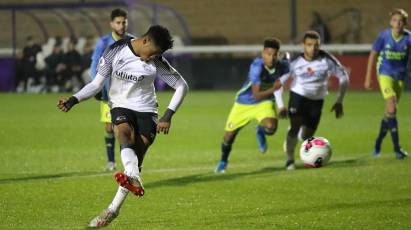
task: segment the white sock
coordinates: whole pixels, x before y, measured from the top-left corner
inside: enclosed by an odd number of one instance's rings
[[[138,165],[139,163],[137,156],[132,148],[123,148],[121,151],[121,158],[123,165],[125,169],[125,173],[127,176],[134,177],[139,177],[140,174]]]
[[[287,133],[286,141],[284,146],[284,150],[287,155],[287,160],[294,160],[294,154],[295,148],[298,142],[298,138],[296,137],[290,137]]]
[[[304,140],[303,137],[303,127],[301,127],[298,133],[298,137],[299,141],[303,141]]]
[[[128,190],[120,186],[119,186],[118,190],[113,200],[109,206],[108,208],[112,211],[114,212],[118,212],[121,207],[121,206],[126,198],[129,192]]]

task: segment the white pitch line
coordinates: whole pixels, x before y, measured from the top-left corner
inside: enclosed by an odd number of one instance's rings
[[[81,178],[86,178],[101,177],[106,176],[113,175],[113,172],[96,172],[84,175],[73,175],[61,176],[50,174],[50,178],[47,178],[47,175],[37,175],[40,176],[44,176],[44,178],[32,178],[28,177],[26,181],[25,178],[14,178],[17,180],[13,182],[13,178],[10,178],[10,181],[3,181],[9,178],[0,179],[0,184],[23,183],[33,181],[56,180],[72,179]],[[192,167],[190,168],[167,168],[151,169],[143,170],[142,175],[147,174],[159,174],[163,173],[186,172],[207,172],[214,173],[214,167]],[[256,164],[230,164],[230,169],[249,168],[256,168]],[[353,160],[357,160],[372,159],[372,157],[366,157],[365,153],[362,157],[352,158],[339,158],[333,161],[337,162]],[[266,167],[269,166],[282,167],[282,164],[278,164],[278,162],[273,162],[274,164],[269,163],[265,164],[259,164],[258,168]],[[384,158],[387,156],[382,156],[379,158]]]

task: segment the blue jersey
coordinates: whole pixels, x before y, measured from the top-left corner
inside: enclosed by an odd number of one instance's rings
[[[106,49],[117,41],[118,39],[116,40],[113,35],[113,33],[111,33],[100,37],[100,38],[94,50],[91,58],[92,60],[90,68],[90,72],[92,79],[94,79],[97,73],[97,68],[99,61],[103,54]],[[105,85],[102,93],[103,95],[103,100],[106,101],[108,100],[108,94],[107,92],[109,84],[109,80],[108,79],[105,81]],[[125,36],[130,38],[133,37],[128,34]]]
[[[384,75],[388,75],[396,80],[404,80],[407,70],[407,66],[409,55],[411,48],[411,35],[409,31],[404,31],[403,35],[397,40],[393,38],[392,31],[390,27],[380,33],[373,45],[373,50],[379,54],[378,60],[377,69],[378,74]]]
[[[263,101],[270,100],[274,100],[274,94],[269,97],[259,100],[254,99],[252,92],[251,86],[256,84],[260,84],[260,90],[265,90],[273,86],[276,79],[289,72],[289,64],[287,61],[283,60],[278,61],[271,70],[267,70],[264,65],[264,61],[263,61],[262,57],[256,57],[250,66],[250,69],[248,75],[247,81],[243,85],[239,92],[237,93],[236,102],[242,104],[254,104],[259,103]]]

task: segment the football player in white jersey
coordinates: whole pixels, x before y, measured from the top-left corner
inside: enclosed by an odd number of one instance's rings
[[[140,39],[123,39],[110,46],[100,60],[98,70],[95,79],[68,99],[60,99],[58,103],[59,109],[65,112],[69,111],[74,105],[91,97],[99,92],[103,87],[105,78],[110,80],[109,93],[109,104],[111,109],[112,121],[114,125],[114,132],[120,144],[121,158],[125,171],[116,173],[115,178],[120,186],[111,204],[99,215],[90,222],[90,227],[103,227],[108,225],[112,220],[118,216],[119,210],[128,193],[131,192],[137,196],[144,196],[144,190],[140,175],[141,166],[148,147],[152,144],[157,133],[162,132],[166,135],[169,131],[172,117],[175,112],[182,102],[188,90],[187,84],[181,76],[161,55],[173,46],[173,41],[168,30],[164,27],[157,25],[151,27]],[[158,121],[157,116],[157,103],[154,85],[154,80],[157,76],[176,90],[163,116]]]
[[[290,121],[290,125],[284,145],[284,150],[287,154],[286,169],[291,170],[295,169],[294,156],[295,147],[298,142],[298,136],[303,140],[313,137],[320,121],[324,98],[328,93],[328,80],[330,76],[334,76],[338,78],[339,82],[339,89],[336,101],[331,110],[335,112],[336,119],[343,117],[343,99],[348,86],[349,79],[347,73],[342,65],[330,54],[320,49],[320,37],[318,33],[314,31],[308,31],[304,34],[303,41],[304,53],[293,59],[290,64],[290,71],[279,79],[283,85],[290,77],[294,79],[291,84],[288,111]]]

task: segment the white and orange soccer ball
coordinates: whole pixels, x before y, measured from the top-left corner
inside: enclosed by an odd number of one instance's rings
[[[306,167],[313,167],[315,168],[325,166],[329,161],[331,157],[332,153],[332,151],[330,143],[326,138],[320,137],[311,137],[303,142],[300,149],[300,158],[303,162]]]

